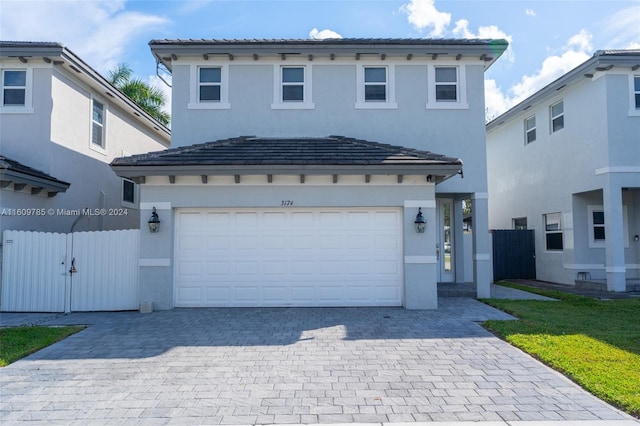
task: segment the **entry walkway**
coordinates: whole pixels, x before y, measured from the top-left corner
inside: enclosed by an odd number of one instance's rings
[[[597,421],[601,423],[569,423],[573,425],[637,425],[633,419],[589,394],[564,377],[484,330],[477,322],[492,319],[512,319],[509,315],[469,298],[441,298],[438,311],[410,311],[400,308],[184,309],[143,314],[135,312],[70,314],[44,321],[44,325],[91,324],[85,330],[0,370],[0,424],[11,425],[26,421],[37,424],[269,424],[440,422],[492,422],[485,425],[539,425],[548,423],[517,423],[524,421]]]

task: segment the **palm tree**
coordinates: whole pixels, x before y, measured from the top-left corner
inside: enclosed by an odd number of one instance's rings
[[[108,78],[111,83],[133,101],[146,111],[153,117],[164,125],[168,125],[170,119],[170,115],[161,109],[166,103],[166,98],[162,92],[141,79],[137,78],[132,78],[132,70],[126,63],[120,63],[116,69],[108,72]]]

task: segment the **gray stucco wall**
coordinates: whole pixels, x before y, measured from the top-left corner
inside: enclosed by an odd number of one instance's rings
[[[404,270],[404,285],[405,307],[413,309],[437,309],[437,278],[435,258],[436,224],[435,209],[435,186],[431,184],[414,184],[391,185],[296,185],[246,185],[240,184],[231,186],[203,185],[142,185],[141,237],[140,302],[153,302],[154,309],[171,309],[174,305],[173,284],[174,234],[174,224],[176,209],[188,207],[195,208],[281,208],[282,199],[294,200],[294,207],[399,207],[404,209],[403,249],[405,258],[409,257]],[[417,212],[416,202],[426,201],[422,209],[428,224],[425,234],[416,234],[413,223]],[[162,223],[160,233],[150,234],[146,223],[155,205]],[[405,208],[406,200],[414,202]]]
[[[512,218],[527,217],[529,229],[536,230],[536,250],[537,278],[544,280],[573,284],[578,271],[589,271],[593,278],[605,279],[605,248],[589,248],[588,205],[603,205],[603,190],[607,187],[619,192],[624,188],[638,188],[640,184],[640,173],[616,173],[602,172],[622,167],[638,167],[640,155],[640,117],[629,116],[629,78],[627,74],[605,74],[594,80],[584,79],[564,88],[491,130],[487,133],[490,229],[512,229]],[[564,251],[559,252],[546,251],[543,214],[563,212]],[[551,134],[549,106],[560,100],[564,102],[564,129]],[[632,245],[624,250],[628,278],[638,275],[637,249]],[[633,207],[636,202],[632,191],[623,192],[622,202],[629,210],[629,238],[636,234],[631,230],[638,225],[631,219],[637,215]],[[526,146],[524,140],[524,120],[536,114],[537,140]],[[589,265],[602,265],[591,269]]]

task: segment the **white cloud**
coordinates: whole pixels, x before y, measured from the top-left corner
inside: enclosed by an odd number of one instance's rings
[[[327,29],[321,30],[320,32],[317,28],[313,28],[310,32],[309,34],[309,38],[318,40],[329,39],[342,38],[342,35],[334,31]]]
[[[528,16],[532,17],[536,17],[536,13],[533,9],[529,9],[529,8],[525,10],[525,14]]]
[[[505,60],[513,64],[514,58],[513,50],[511,45],[513,37],[507,34],[494,25],[484,26],[479,27],[477,33],[473,33],[469,28],[469,21],[465,19],[456,20],[455,26],[452,32],[456,37],[465,38],[494,39],[505,39],[509,42],[509,46],[502,56],[502,61]]]
[[[104,73],[122,61],[124,51],[134,38],[142,34],[148,33],[167,23],[166,19],[159,16],[127,11],[125,0],[63,1],[33,1],[3,0],[0,18],[0,39],[7,40],[61,42],[99,72]]]
[[[401,6],[400,11],[407,14],[409,23],[414,26],[417,30],[421,31],[427,28],[432,28],[429,36],[433,37],[442,36],[451,21],[451,14],[438,11],[434,4],[434,0],[410,0],[410,2]]]
[[[606,19],[602,34],[605,39],[608,39],[605,45],[598,46],[603,49],[606,49],[635,48],[640,44],[640,27],[639,23],[640,9],[640,1],[636,1],[634,5],[621,10]]]
[[[533,74],[523,76],[520,81],[508,90],[507,95],[491,80],[485,81],[485,93],[488,112],[487,117],[494,117],[536,92],[590,58],[593,48],[591,44],[592,35],[585,30],[581,31],[569,39],[561,54],[547,57],[543,62],[540,68]]]
[[[496,81],[492,79],[485,80],[485,96],[486,116],[487,120],[491,120],[512,106],[512,102],[501,90],[497,85]]]

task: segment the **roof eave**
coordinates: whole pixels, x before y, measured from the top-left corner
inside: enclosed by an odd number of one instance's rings
[[[121,177],[134,178],[144,176],[198,176],[202,175],[213,176],[256,175],[297,175],[302,174],[311,175],[425,175],[441,176],[447,178],[457,174],[461,171],[463,166],[458,164],[391,165],[250,165],[172,165],[138,166],[110,165],[117,175]]]

